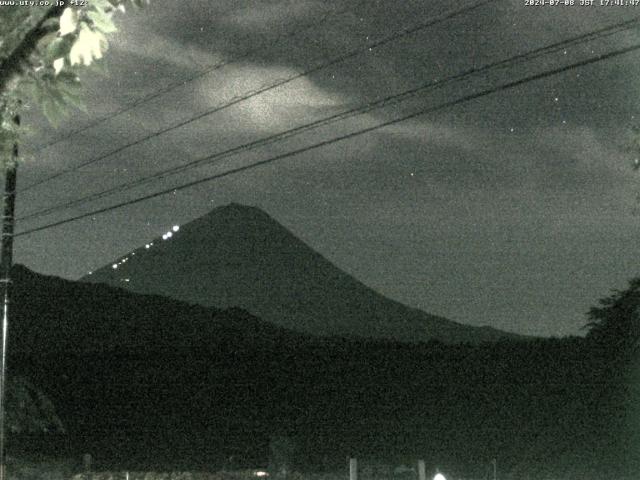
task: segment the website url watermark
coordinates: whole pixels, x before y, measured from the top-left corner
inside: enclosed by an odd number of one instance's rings
[[[6,6],[23,7],[42,7],[63,6],[66,4],[66,0],[0,0],[0,7]]]

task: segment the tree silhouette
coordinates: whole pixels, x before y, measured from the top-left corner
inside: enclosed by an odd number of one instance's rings
[[[636,349],[640,343],[640,277],[629,280],[629,287],[622,291],[616,290],[609,296],[604,298],[599,301],[600,306],[591,308],[588,315],[590,321],[586,325],[588,330],[587,338],[599,344],[625,352],[630,349]]]

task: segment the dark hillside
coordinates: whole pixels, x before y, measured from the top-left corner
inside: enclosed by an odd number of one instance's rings
[[[39,275],[19,267],[16,272],[15,313],[11,331],[12,371],[24,374],[49,394],[69,432],[68,437],[78,455],[89,449],[100,466],[125,468],[217,468],[233,462],[248,466],[266,463],[270,438],[285,435],[295,440],[298,468],[317,470],[342,466],[347,454],[384,460],[421,457],[455,476],[484,477],[491,458],[498,458],[503,478],[548,478],[563,470],[563,478],[595,479],[603,474],[636,472],[640,462],[627,441],[638,433],[618,420],[625,407],[639,397],[628,385],[629,359],[613,359],[583,338],[496,342],[481,345],[352,340],[306,336],[276,327],[241,311],[198,307],[156,296],[143,296],[105,286],[72,282]]]

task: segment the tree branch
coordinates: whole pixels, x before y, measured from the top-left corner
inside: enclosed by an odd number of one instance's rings
[[[27,32],[15,48],[0,63],[0,93],[7,92],[13,88],[20,74],[23,73],[23,65],[35,49],[39,40],[47,34],[47,29],[43,27],[44,22],[50,18],[59,17],[62,13],[65,7],[61,5],[54,5],[45,12]]]

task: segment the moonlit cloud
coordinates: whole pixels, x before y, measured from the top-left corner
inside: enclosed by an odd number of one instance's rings
[[[298,0],[294,2],[264,2],[236,9],[231,13],[226,16],[225,20],[229,21],[240,28],[252,31],[277,27],[289,22],[302,20],[322,11],[323,5],[319,2],[304,0]]]
[[[189,71],[195,71],[213,66],[223,61],[224,57],[214,49],[205,50],[197,46],[177,42],[173,39],[164,35],[140,29],[122,29],[113,47],[119,54],[142,58],[146,61],[159,61],[174,68],[185,69]]]
[[[383,134],[392,135],[400,139],[404,139],[413,142],[452,148],[462,151],[473,152],[477,152],[486,141],[489,132],[467,126],[443,123],[439,123],[432,121],[427,120],[423,121],[413,121],[405,122],[388,127],[383,130]]]
[[[278,129],[291,124],[293,120],[305,115],[313,114],[313,110],[340,106],[344,101],[340,95],[325,91],[314,84],[313,80],[306,76],[281,87],[253,97],[239,104],[236,110],[236,120],[243,123],[248,122],[253,128],[271,130]],[[214,107],[224,102],[287,79],[299,73],[295,69],[274,66],[268,67],[252,65],[230,67],[223,81],[215,78],[203,83],[199,90],[199,96],[204,105]]]

